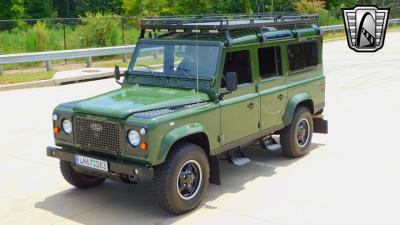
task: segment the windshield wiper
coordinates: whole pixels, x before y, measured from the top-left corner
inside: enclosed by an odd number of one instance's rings
[[[187,77],[191,80],[192,78],[188,72],[190,72],[190,70],[183,68],[178,66],[177,68],[176,66],[176,69],[181,71],[184,72]],[[173,66],[172,68],[174,68]]]
[[[151,67],[146,65],[140,64],[139,65],[135,65],[139,67],[144,67],[148,69],[149,73],[150,71],[152,75],[155,76],[161,76],[163,75],[158,75],[153,71]]]

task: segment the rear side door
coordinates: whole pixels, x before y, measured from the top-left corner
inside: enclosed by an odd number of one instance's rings
[[[252,65],[251,51],[247,49],[242,50],[234,50],[226,53],[223,73],[232,72],[236,72],[238,76],[238,89],[230,93],[226,93],[220,102],[221,112],[221,135],[220,139],[222,145],[243,141],[246,137],[259,132],[260,103],[259,95],[256,91],[256,83],[254,77]],[[226,92],[224,77],[221,82],[221,91]]]
[[[263,46],[257,49],[258,65],[259,85],[258,87],[260,95],[260,112],[261,130],[275,129],[283,124],[283,115],[288,96],[285,77],[283,71],[282,64],[283,66],[282,60],[283,46],[277,45],[270,46]]]

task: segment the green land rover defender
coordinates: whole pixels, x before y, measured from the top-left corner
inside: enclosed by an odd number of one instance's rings
[[[47,147],[47,156],[60,159],[61,172],[68,183],[79,188],[89,188],[101,185],[107,178],[129,183],[136,183],[148,180],[155,183],[155,195],[161,207],[173,214],[182,214],[197,207],[206,194],[209,183],[220,184],[220,160],[227,159],[230,163],[240,166],[250,162],[240,149],[249,144],[258,143],[267,150],[281,150],[287,157],[300,157],[306,154],[314,132],[327,133],[327,121],[323,119],[322,114],[325,104],[325,82],[322,63],[322,38],[318,15],[256,15],[200,16],[180,18],[146,18],[141,21],[141,35],[126,71],[122,74],[115,67],[115,78],[122,88],[87,99],[61,104],[55,108],[53,116],[53,128],[56,147]],[[123,81],[119,81],[123,74]]]

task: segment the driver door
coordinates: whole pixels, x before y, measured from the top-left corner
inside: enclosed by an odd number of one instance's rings
[[[230,144],[235,145],[239,142],[245,141],[246,137],[255,134],[259,132],[260,104],[260,99],[259,95],[256,91],[256,85],[252,71],[251,51],[247,50],[238,50],[236,51],[231,51],[226,53],[223,73],[232,72],[236,72],[238,77],[238,86],[237,90],[230,93],[225,94],[223,100],[219,102],[221,109],[221,132],[220,139],[222,145],[229,145]],[[221,82],[221,91],[226,92],[225,83],[223,79]]]

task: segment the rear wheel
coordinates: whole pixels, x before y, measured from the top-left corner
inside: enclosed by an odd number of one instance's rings
[[[313,133],[313,122],[311,114],[308,108],[304,107],[300,107],[296,109],[296,110],[291,124],[285,127],[281,132],[280,140],[281,142],[283,154],[289,157],[295,158],[300,157],[304,155],[308,152],[308,148],[311,142]]]
[[[100,185],[106,180],[103,178],[101,178],[93,176],[78,172],[72,167],[70,162],[62,160],[60,160],[60,166],[61,172],[65,180],[72,185],[79,188],[83,188],[85,189],[95,187]]]
[[[156,168],[155,173],[156,193],[156,197],[161,207],[170,213],[175,214],[182,214],[196,208],[202,200],[208,188],[209,178],[209,166],[207,158],[203,150],[200,146],[190,143],[182,143],[174,147],[171,153],[163,164]]]

